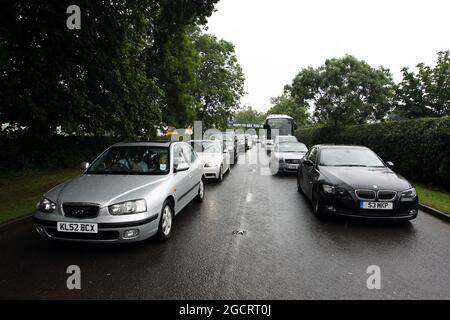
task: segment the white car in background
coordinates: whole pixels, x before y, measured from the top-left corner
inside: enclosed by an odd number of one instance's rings
[[[272,174],[275,175],[281,172],[297,172],[299,167],[300,163],[308,150],[306,146],[302,143],[298,142],[280,142],[275,145],[271,154],[269,165]]]
[[[199,157],[204,163],[204,175],[206,179],[216,179],[220,182],[223,181],[224,174],[230,171],[231,167],[231,158],[230,154],[228,150],[220,140],[193,140],[189,142],[196,152]]]
[[[298,142],[297,138],[295,136],[289,135],[280,135],[275,137],[273,145],[275,146],[276,144],[284,142]]]

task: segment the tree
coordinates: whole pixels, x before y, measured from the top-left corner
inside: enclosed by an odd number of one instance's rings
[[[243,124],[261,124],[264,122],[265,118],[265,113],[257,111],[250,106],[245,106],[241,109],[240,109],[235,113],[234,118],[234,123]]]
[[[189,26],[205,23],[217,0],[151,0],[133,1],[107,0],[93,1],[81,0],[76,3],[81,9],[81,30],[70,30],[66,28],[66,8],[72,3],[64,0],[58,1],[3,1],[0,19],[0,86],[3,90],[0,105],[0,123],[6,123],[21,128],[35,136],[52,134],[59,125],[66,133],[101,134],[109,133],[124,137],[151,133],[164,116],[177,113],[182,115],[187,103],[174,104],[164,103],[169,95],[184,96],[184,90],[178,90],[191,81],[192,77],[170,78],[186,61],[185,50],[178,50],[177,43],[191,43],[185,40],[186,30]],[[149,59],[165,67],[172,66],[165,70],[148,63]],[[180,83],[180,87],[168,85],[169,81]]]
[[[450,50],[439,52],[436,66],[433,68],[422,63],[417,65],[417,73],[412,72],[405,68],[402,69],[403,75],[402,81],[398,84],[398,88],[396,94],[398,103],[396,108],[395,113],[404,118],[413,118],[437,116],[435,117],[450,115]]]
[[[200,57],[200,61],[196,72],[197,78],[197,86],[194,95],[198,104],[195,111],[196,119],[204,122],[204,127],[209,128],[215,127],[219,129],[225,129],[233,117],[234,111],[239,107],[240,99],[244,93],[244,75],[236,57],[233,44],[224,40],[218,39],[214,35],[202,34],[198,31],[193,34],[195,47]]]
[[[392,106],[395,88],[390,71],[382,67],[373,68],[365,62],[358,60],[352,56],[347,55],[342,58],[327,59],[324,64],[316,69],[309,67],[302,70],[294,79],[291,86],[285,88],[297,102],[303,104],[309,103],[315,107],[313,117],[317,122],[334,125],[364,123],[370,121],[379,121],[385,119]]]
[[[302,126],[309,124],[309,120],[308,105],[304,102],[299,102],[294,99],[287,91],[283,95],[271,99],[271,103],[274,105],[267,111],[267,115],[272,114],[286,114],[292,117],[297,125]]]

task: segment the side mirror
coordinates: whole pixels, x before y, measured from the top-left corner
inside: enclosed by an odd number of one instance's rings
[[[388,167],[392,169],[394,167],[394,163],[390,161],[387,161],[386,164]]]
[[[313,162],[310,160],[303,160],[303,165],[308,166],[313,166]]]
[[[183,162],[179,163],[180,164],[174,166],[174,172],[179,172],[188,170],[190,168],[189,164],[186,163],[186,162]]]
[[[82,162],[80,165],[80,169],[83,170],[87,170],[89,167],[89,162]]]

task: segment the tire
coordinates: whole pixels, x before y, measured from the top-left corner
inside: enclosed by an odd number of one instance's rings
[[[205,181],[203,177],[202,178],[200,181],[199,190],[197,196],[195,197],[195,201],[198,202],[203,202],[205,194]]]
[[[272,164],[273,163],[269,163],[269,167],[270,171],[273,176],[277,176],[279,174],[279,170],[275,171],[274,170]]]
[[[298,175],[297,177],[297,190],[300,194],[304,194],[302,188],[301,189],[301,185]]]
[[[323,218],[324,215],[319,201],[313,191],[312,199],[313,213],[318,219]]]
[[[217,179],[218,182],[222,182],[223,180],[224,174],[223,170],[223,166],[221,166],[219,173],[219,177]]]
[[[162,208],[160,221],[157,233],[157,237],[159,241],[164,241],[168,240],[171,236],[173,227],[174,215],[174,210],[171,201],[167,200],[165,200],[165,201]]]

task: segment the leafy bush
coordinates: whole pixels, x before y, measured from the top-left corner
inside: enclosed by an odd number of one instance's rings
[[[297,138],[309,147],[316,144],[350,144],[367,146],[377,153],[383,160],[394,162],[396,172],[414,181],[434,184],[450,188],[450,116],[440,118],[424,118],[415,120],[339,127],[320,127],[299,129],[296,133]]]
[[[66,137],[56,135],[48,137],[38,137],[22,136],[16,137],[8,135],[0,135],[0,171],[19,170],[45,169],[52,168],[69,168],[77,166],[83,161],[91,161],[109,146],[117,142],[117,139],[112,137],[70,136]]]

